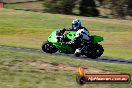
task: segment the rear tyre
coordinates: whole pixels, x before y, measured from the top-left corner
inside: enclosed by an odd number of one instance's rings
[[[54,53],[58,51],[58,49],[51,43],[47,41],[43,42],[42,46],[42,50],[47,53]]]
[[[104,50],[102,46],[99,44],[94,44],[91,50],[90,57],[93,59],[95,59],[99,57],[103,54]]]
[[[76,78],[76,82],[81,85],[85,84],[86,82],[86,78],[82,76],[77,76]]]
[[[97,55],[99,57],[103,54],[104,50],[102,46],[103,45],[97,44],[95,46],[95,55]]]
[[[101,56],[102,55],[104,51],[103,47],[99,44],[93,44],[89,46],[88,49],[88,53],[85,55],[89,58],[95,59]]]

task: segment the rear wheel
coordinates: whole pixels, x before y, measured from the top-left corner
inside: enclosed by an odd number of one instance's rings
[[[58,51],[58,49],[51,43],[47,41],[43,42],[42,46],[42,50],[47,53],[54,53]]]
[[[99,57],[103,54],[104,50],[102,46],[103,45],[97,44],[95,46],[95,55],[97,55]]]
[[[95,59],[99,57],[103,54],[104,50],[102,46],[99,44],[93,44],[95,45],[90,45],[88,48],[88,53],[85,55],[90,58]]]
[[[82,76],[77,76],[76,78],[76,82],[81,85],[85,84],[86,82],[86,78]]]

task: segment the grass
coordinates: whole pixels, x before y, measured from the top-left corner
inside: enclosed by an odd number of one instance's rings
[[[7,3],[3,6],[6,8],[13,9],[25,10],[34,11],[38,11],[43,12],[44,8],[43,5],[43,1],[34,1],[30,2],[32,1],[26,1],[28,2],[14,3]]]
[[[74,88],[97,88],[114,88],[112,87],[121,88],[130,88],[131,86],[131,84],[104,84],[90,84],[82,86],[77,85],[75,80],[76,74],[76,72],[74,71],[63,70],[58,68],[57,70],[50,69],[45,67],[44,69],[40,69],[36,67],[26,63],[27,62],[35,62],[39,61],[42,63],[44,62],[62,64],[70,64],[76,66],[80,65],[80,64],[88,68],[93,67],[99,69],[105,70],[118,73],[130,73],[132,76],[132,71],[129,69],[132,69],[132,66],[130,65],[116,64],[111,64],[99,62],[91,61],[85,60],[87,61],[81,60],[76,60],[68,57],[60,56],[52,56],[45,54],[37,54],[21,52],[10,51],[4,50],[0,50],[0,87],[3,88],[69,88],[67,87]],[[123,68],[120,68],[121,67]]]
[[[57,29],[60,28],[67,28],[71,27],[71,20],[77,18],[82,20],[83,21],[83,25],[89,28],[90,33],[93,34],[99,35],[104,37],[104,41],[101,43],[104,47],[105,51],[103,55],[105,56],[114,57],[118,57],[126,59],[132,59],[132,47],[131,45],[132,41],[131,36],[132,38],[132,25],[131,27],[132,21],[130,20],[126,20],[106,19],[99,18],[85,17],[76,16],[64,15],[56,14],[42,13],[36,12],[22,11],[16,10],[2,9],[0,15],[0,45],[4,45],[11,46],[19,47],[30,48],[41,49],[41,45],[44,39],[45,40],[46,40],[48,36],[52,31]]]

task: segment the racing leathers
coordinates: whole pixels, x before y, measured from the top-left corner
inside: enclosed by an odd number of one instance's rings
[[[76,47],[75,53],[81,53],[82,52],[85,45],[87,43],[90,41],[90,36],[89,31],[84,27],[80,27],[82,28],[78,28],[80,29],[76,32],[75,39],[68,42],[62,42],[62,44],[67,44],[69,45],[76,44],[74,45],[79,47]],[[79,44],[79,42],[80,42],[80,43]]]

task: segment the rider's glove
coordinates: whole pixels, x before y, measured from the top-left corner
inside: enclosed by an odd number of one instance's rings
[[[71,28],[65,29],[67,28],[63,28],[63,31],[72,31],[72,29]]]
[[[66,31],[68,29],[64,28],[63,27],[63,31]]]

